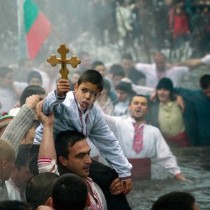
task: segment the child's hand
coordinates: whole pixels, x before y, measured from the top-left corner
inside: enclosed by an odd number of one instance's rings
[[[65,95],[70,89],[70,82],[68,80],[64,79],[60,79],[57,83],[57,95],[61,97]]]

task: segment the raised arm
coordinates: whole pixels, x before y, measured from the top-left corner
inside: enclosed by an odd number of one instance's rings
[[[36,114],[35,115],[35,110],[36,106],[40,100],[42,100],[41,96],[37,95],[32,95],[26,99],[26,104],[24,104],[21,108],[19,112],[9,124],[2,135],[1,138],[10,142],[14,147],[16,152],[17,152],[18,147],[21,140],[28,131],[32,124]]]

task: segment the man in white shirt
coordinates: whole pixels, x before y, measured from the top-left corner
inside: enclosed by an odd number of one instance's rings
[[[189,70],[203,64],[209,65],[210,61],[210,56],[208,55],[201,59],[193,59],[176,65],[170,64],[168,64],[166,58],[164,54],[160,52],[156,52],[154,55],[153,60],[154,58],[154,63],[152,64],[138,63],[135,65],[136,70],[140,71],[140,72],[144,73],[144,74],[146,78],[146,86],[150,87],[155,88],[158,82],[161,78],[166,77],[170,78],[172,80],[175,87],[180,86],[180,82],[184,75],[189,72]]]
[[[153,158],[171,174],[178,180],[185,180],[185,177],[181,173],[181,171],[177,164],[176,158],[171,152],[161,133],[158,128],[153,126],[145,124],[145,117],[148,110],[147,98],[142,95],[135,95],[132,99],[129,108],[131,116],[123,117],[114,117],[105,115],[106,120],[110,128],[118,139],[125,155],[129,161],[133,165],[132,178],[136,180],[144,178],[150,178],[151,172],[150,173],[151,163],[151,158]]]

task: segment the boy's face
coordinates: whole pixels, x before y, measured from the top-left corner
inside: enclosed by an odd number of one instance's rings
[[[84,111],[86,110],[93,105],[93,104],[97,99],[100,95],[100,91],[98,89],[97,85],[93,84],[89,82],[86,82],[82,83],[78,86],[77,82],[74,87],[75,92],[75,96],[79,104],[81,109]]]

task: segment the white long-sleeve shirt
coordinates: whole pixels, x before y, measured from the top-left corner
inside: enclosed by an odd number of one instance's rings
[[[155,127],[150,125],[144,124],[143,133],[143,148],[141,152],[137,154],[133,149],[133,145],[135,130],[133,124],[136,121],[130,117],[116,117],[105,115],[105,118],[110,128],[118,139],[125,155],[128,159],[131,158],[151,158],[156,159],[157,163],[164,167],[170,174],[175,175],[181,173],[180,169],[177,164],[176,158],[171,152],[169,147],[165,141],[159,129]]]
[[[112,132],[109,128],[106,122],[100,109],[95,106],[90,107],[85,113],[81,111],[78,105],[73,92],[71,90],[62,101],[56,98],[56,94],[53,92],[49,93],[44,102],[43,107],[43,112],[48,115],[53,109],[55,117],[54,130],[55,135],[62,131],[69,130],[76,130],[85,134],[96,147],[107,161],[116,171],[119,175],[120,178],[131,177],[131,170],[132,166],[125,157],[120,146],[118,141]],[[40,143],[42,139],[43,130],[43,126],[41,125],[36,129],[35,143]]]
[[[135,66],[136,70],[137,70],[145,74],[146,80],[146,86],[149,87],[154,88],[157,86],[159,79],[161,79],[163,77],[167,77],[171,79],[172,80],[175,87],[180,86],[180,82],[183,77],[184,74],[188,72],[189,72],[189,67],[183,66],[175,66],[169,67],[171,66],[166,66],[166,70],[162,73],[161,78],[158,78],[158,72],[155,63],[151,64],[137,63]]]

